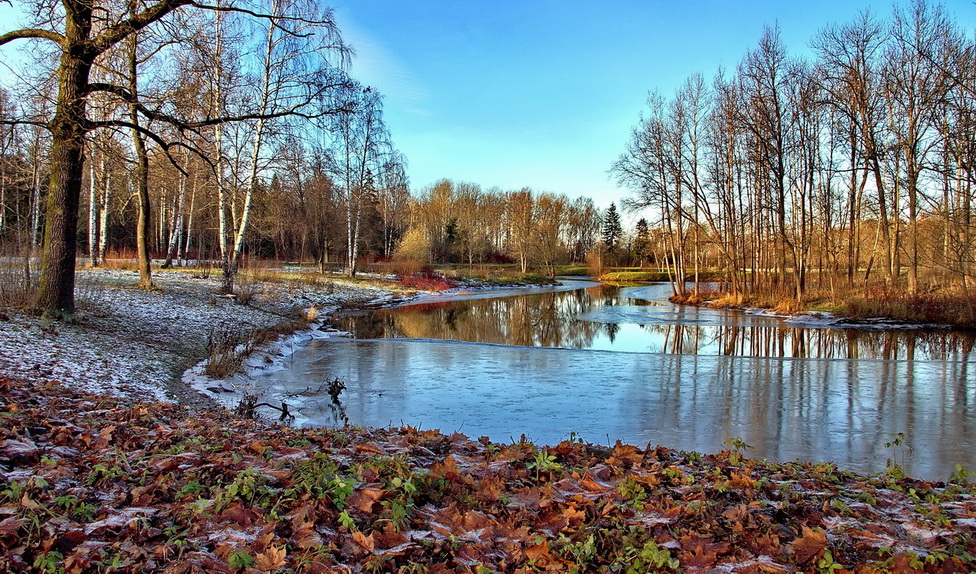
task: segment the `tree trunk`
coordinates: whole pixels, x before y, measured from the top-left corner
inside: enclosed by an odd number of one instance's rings
[[[177,256],[184,223],[184,211],[187,183],[187,176],[180,173],[177,195],[176,206],[170,227],[169,241],[166,259],[161,268],[167,269],[172,266],[174,257]]]
[[[149,162],[144,137],[139,130],[139,117],[137,108],[134,103],[129,106],[130,121],[134,127],[130,130],[136,155],[136,166],[135,173],[138,203],[138,213],[136,234],[138,267],[140,278],[139,287],[143,289],[151,289],[153,285],[151,274],[151,263],[149,251],[149,237],[151,221],[151,206],[148,185]],[[138,33],[134,32],[128,37],[129,43],[129,90],[134,98],[138,98],[137,61]],[[134,13],[134,3],[130,9]]]
[[[186,232],[183,238],[180,259],[181,265],[186,265],[194,224],[195,202],[195,198],[197,187],[197,182],[196,173],[195,171],[192,185],[186,227]]]
[[[35,152],[33,160],[32,187],[30,217],[29,221],[30,229],[30,244],[32,248],[40,245],[41,239],[41,215],[42,191],[41,186],[40,149],[40,144],[38,141],[35,146]]]
[[[90,184],[89,195],[88,239],[88,244],[90,260],[91,267],[97,267],[99,263],[98,252],[98,222],[99,198],[97,182],[98,180],[94,161],[89,161],[90,166],[89,173]],[[101,162],[104,166],[104,155]]]
[[[6,159],[7,153],[7,145],[3,146],[2,154],[0,154],[0,240],[2,240],[6,227],[6,195],[7,173],[7,163]]]
[[[111,171],[105,171],[104,181],[101,201],[99,230],[99,239],[98,252],[100,261],[104,263],[108,244],[108,225],[109,209],[111,189]]]
[[[45,317],[73,320],[75,308],[74,300],[76,245],[79,208],[84,162],[86,107],[87,102],[85,89],[88,84],[94,55],[82,57],[77,50],[63,50],[58,75],[59,90],[55,115],[50,125],[52,140],[50,174],[41,272],[35,304]],[[69,9],[65,30],[66,44],[73,46],[80,45],[91,34],[92,4],[83,2],[66,2],[65,6]]]

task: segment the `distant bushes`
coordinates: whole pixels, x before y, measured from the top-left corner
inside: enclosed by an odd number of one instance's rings
[[[458,283],[448,278],[429,267],[425,267],[419,271],[412,273],[400,275],[398,278],[404,287],[414,289],[426,291],[443,291],[457,287]]]

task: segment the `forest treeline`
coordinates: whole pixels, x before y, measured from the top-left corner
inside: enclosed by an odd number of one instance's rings
[[[523,274],[530,268],[540,268],[553,276],[555,265],[584,260],[597,246],[606,216],[589,198],[570,199],[565,195],[550,193],[536,193],[526,187],[517,191],[483,190],[478,185],[443,180],[415,195],[411,201],[408,227],[396,255],[404,259],[436,263],[465,263],[469,265],[488,263],[517,263]]]
[[[312,0],[251,0],[208,4],[186,0],[134,1],[115,5],[23,3],[25,28],[0,34],[9,69],[0,88],[0,244],[8,255],[42,253],[39,268],[23,273],[36,291],[33,306],[58,316],[73,312],[74,269],[78,254],[98,266],[111,251],[136,253],[143,286],[152,286],[152,258],[167,266],[197,259],[220,260],[228,291],[244,256],[332,265],[354,275],[361,260],[399,258],[434,263],[510,263],[554,273],[556,264],[589,260],[595,266],[648,263],[668,269],[678,298],[696,299],[702,270],[722,271],[733,304],[760,293],[797,304],[826,292],[834,298],[876,284],[884,293],[950,293],[973,306],[973,174],[976,150],[976,42],[941,6],[917,0],[883,18],[865,12],[850,22],[826,27],[811,40],[813,59],[790,55],[776,28],[769,28],[735,68],[708,79],[696,73],[670,96],[654,93],[611,174],[633,193],[624,205],[642,217],[631,234],[622,230],[616,206],[600,211],[591,201],[525,189],[505,191],[445,180],[411,194],[405,164],[383,119],[383,97],[348,75],[352,55],[331,12]]]
[[[700,74],[691,75],[672,95],[653,94],[612,174],[633,192],[629,205],[653,215],[650,228],[653,260],[672,268],[676,277],[694,276],[699,269],[717,266],[725,271],[732,301],[761,292],[800,303],[814,291],[836,294],[877,282],[886,290],[916,294],[951,288],[972,305],[974,258],[973,184],[976,161],[976,49],[973,36],[938,5],[916,0],[882,19],[866,11],[850,22],[824,27],[810,42],[814,57],[810,60],[789,53],[776,27],[769,28],[733,70],[718,72],[710,81]],[[694,298],[699,283],[675,282],[677,296]]]

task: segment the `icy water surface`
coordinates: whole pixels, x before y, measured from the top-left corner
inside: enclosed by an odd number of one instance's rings
[[[755,448],[750,455],[775,460],[830,460],[845,468],[865,472],[880,472],[891,458],[915,477],[946,479],[957,463],[976,469],[976,358],[971,335],[947,331],[862,329],[801,326],[772,317],[675,306],[666,302],[666,285],[619,289],[592,287],[563,292],[455,301],[437,301],[343,317],[338,326],[359,338],[317,340],[294,354],[288,369],[260,377],[269,394],[297,406],[307,425],[334,425],[344,413],[350,423],[373,426],[408,425],[507,441],[523,435],[539,443],[554,444],[574,434],[594,443],[661,444],[681,449],[716,452],[729,437],[740,437]],[[323,383],[336,377],[347,383],[338,408],[324,391]],[[902,447],[886,447],[896,433],[905,433]]]

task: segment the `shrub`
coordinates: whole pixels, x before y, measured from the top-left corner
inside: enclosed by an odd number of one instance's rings
[[[430,268],[425,268],[419,272],[407,275],[400,276],[399,279],[404,287],[427,291],[441,291],[454,288],[458,286],[456,282],[447,278]]]
[[[133,271],[138,269],[138,259],[135,250],[128,248],[123,248],[119,249],[108,249],[100,265],[101,268],[111,270],[122,270]]]
[[[235,301],[239,304],[246,306],[257,296],[262,293],[261,283],[252,280],[244,275],[239,275],[235,285]]]
[[[244,360],[253,349],[253,341],[243,342],[238,332],[228,326],[216,327],[209,333],[207,343],[207,352],[208,360],[205,366],[204,371],[207,376],[215,378],[223,378],[240,371]]]

